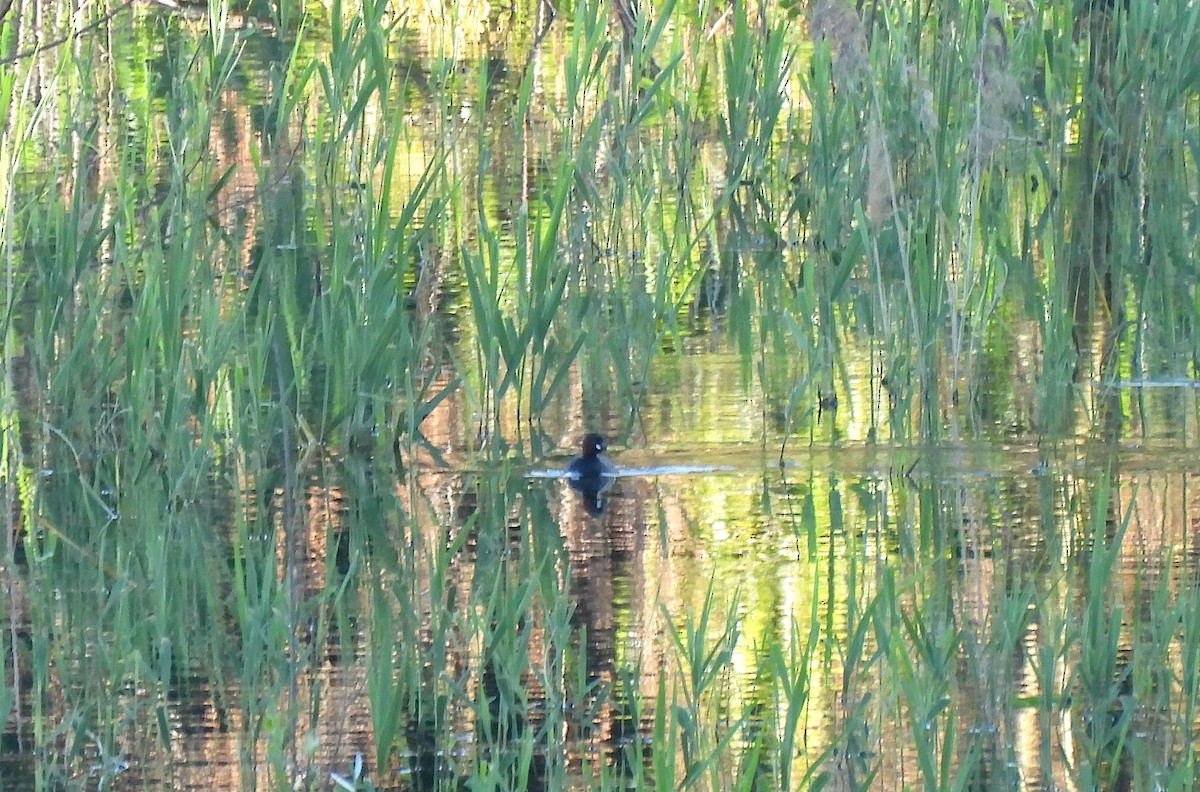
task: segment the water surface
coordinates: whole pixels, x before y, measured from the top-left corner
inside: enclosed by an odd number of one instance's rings
[[[813,788],[1185,788],[1193,781],[1200,616],[1195,536],[1198,406],[1192,232],[1160,219],[1194,212],[1195,190],[1151,171],[1108,178],[1081,203],[1068,203],[1074,170],[1102,171],[1057,119],[1094,116],[1040,61],[1000,68],[1033,50],[1084,59],[1060,8],[951,25],[964,39],[912,53],[880,33],[873,62],[854,37],[829,48],[813,31],[861,33],[863,21],[821,3],[810,11],[685,8],[636,47],[604,5],[580,2],[551,23],[549,8],[421,10],[313,8],[303,27],[256,8],[225,18],[139,5],[73,42],[70,59],[44,49],[19,72],[47,98],[33,113],[10,212],[4,401],[6,528],[0,776],[4,789],[324,788],[359,771],[378,788]],[[603,432],[619,472],[597,503],[583,500],[561,473],[587,431]],[[999,95],[1007,80],[1035,74],[1020,108]],[[946,112],[926,116],[927,74],[939,79]],[[1169,161],[1151,148],[1121,162]],[[1148,124],[1177,116],[1136,108]],[[1116,228],[1081,242],[1079,228]]]

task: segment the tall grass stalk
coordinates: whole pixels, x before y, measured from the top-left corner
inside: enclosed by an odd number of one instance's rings
[[[41,107],[33,98],[34,83],[31,71],[6,68],[0,71],[0,235],[4,265],[3,315],[0,319],[0,343],[3,349],[3,380],[0,384],[0,486],[6,505],[4,523],[4,573],[0,575],[4,612],[9,623],[0,635],[0,722],[7,723],[15,712],[19,745],[24,742],[25,722],[17,704],[26,693],[22,681],[18,619],[25,609],[21,607],[22,583],[16,574],[16,550],[20,535],[33,536],[38,530],[33,520],[36,483],[36,465],[24,455],[22,418],[16,393],[17,379],[15,362],[25,342],[16,331],[14,316],[25,279],[19,259],[14,228],[17,212],[14,190],[18,175],[21,151],[31,138],[33,123]],[[0,54],[6,58],[13,49],[12,28],[0,21],[0,40],[5,44]]]
[[[586,339],[578,332],[559,344],[550,335],[563,303],[568,280],[556,265],[558,254],[557,231],[563,217],[569,187],[573,180],[573,163],[564,158],[558,166],[555,192],[549,196],[544,216],[535,206],[533,229],[528,231],[529,216],[523,214],[518,217],[516,246],[512,268],[503,267],[499,238],[481,211],[478,226],[486,246],[482,256],[464,250],[463,263],[479,337],[491,341],[478,347],[476,357],[485,393],[484,409],[486,427],[498,427],[501,405],[510,388],[515,389],[518,420],[525,408],[535,415],[540,414],[551,396],[563,385],[567,371]],[[515,292],[516,299],[510,317],[504,309],[505,295]],[[526,376],[532,376],[532,383],[527,384]]]
[[[778,732],[778,746],[775,766],[780,789],[793,789],[792,773],[797,751],[803,746],[797,741],[802,738],[801,719],[809,700],[811,685],[809,677],[820,639],[820,621],[817,609],[818,598],[814,596],[807,637],[802,634],[800,624],[793,618],[786,648],[777,644],[769,648],[769,674],[777,687],[778,709],[784,714]],[[814,761],[800,783],[808,783],[820,762]]]
[[[714,583],[710,582],[704,601],[695,617],[688,613],[682,627],[675,626],[669,614],[664,613],[670,636],[675,646],[678,680],[678,694],[682,694],[682,702],[670,701],[671,728],[678,731],[685,778],[677,782],[684,787],[691,786],[707,776],[714,788],[722,786],[725,754],[746,726],[744,718],[735,718],[723,731],[717,726],[724,718],[714,718],[711,708],[724,699],[730,660],[739,637],[739,623],[736,606],[730,607],[724,623],[715,634],[710,633],[710,622],[719,615],[714,597]],[[665,770],[666,757],[655,765],[658,770]],[[663,707],[668,703],[660,691],[658,706]]]
[[[1110,592],[1114,583],[1115,564],[1121,553],[1122,540],[1129,524],[1129,513],[1115,521],[1110,506],[1110,485],[1103,479],[1097,487],[1093,507],[1092,530],[1086,604],[1078,635],[1080,656],[1076,672],[1078,684],[1087,702],[1087,710],[1080,713],[1082,719],[1090,725],[1083,748],[1088,761],[1080,765],[1080,781],[1086,784],[1110,785],[1114,782],[1123,762],[1127,761],[1124,748],[1132,723],[1132,711],[1123,704],[1123,692],[1131,687],[1130,670],[1122,660],[1122,639],[1126,611],[1120,602],[1113,602]]]

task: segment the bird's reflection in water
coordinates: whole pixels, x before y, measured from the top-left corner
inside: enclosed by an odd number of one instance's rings
[[[613,486],[614,478],[610,475],[592,475],[568,479],[569,486],[578,494],[587,513],[591,516],[598,516],[602,514],[606,506],[607,500],[603,495]]]

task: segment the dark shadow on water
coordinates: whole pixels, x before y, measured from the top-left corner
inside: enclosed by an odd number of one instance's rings
[[[612,487],[614,480],[613,476],[598,475],[596,476],[586,476],[568,479],[569,485],[573,491],[577,493],[587,513],[591,516],[600,516],[606,508],[606,498],[602,497]]]

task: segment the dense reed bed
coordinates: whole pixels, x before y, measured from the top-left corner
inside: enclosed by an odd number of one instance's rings
[[[362,788],[948,789],[1047,786],[1184,789],[1194,784],[1200,613],[1186,483],[1196,432],[1198,6],[1186,2],[995,5],[626,3],[415,6],[374,1],[212,3],[201,5],[29,3],[0,10],[0,220],[5,282],[0,479],[5,493],[0,770],[5,788]],[[628,438],[660,425],[663,434],[731,436],[755,449],[728,477],[626,484],[611,520],[592,519],[524,473],[590,426]],[[711,416],[670,391],[697,348],[734,359]],[[882,455],[845,474],[817,454],[848,437]],[[1131,437],[1163,444],[1158,468],[1127,472],[1117,451]],[[970,458],[974,444],[1000,439],[1032,447],[1035,457]],[[1171,386],[1158,403],[1145,385]]]

